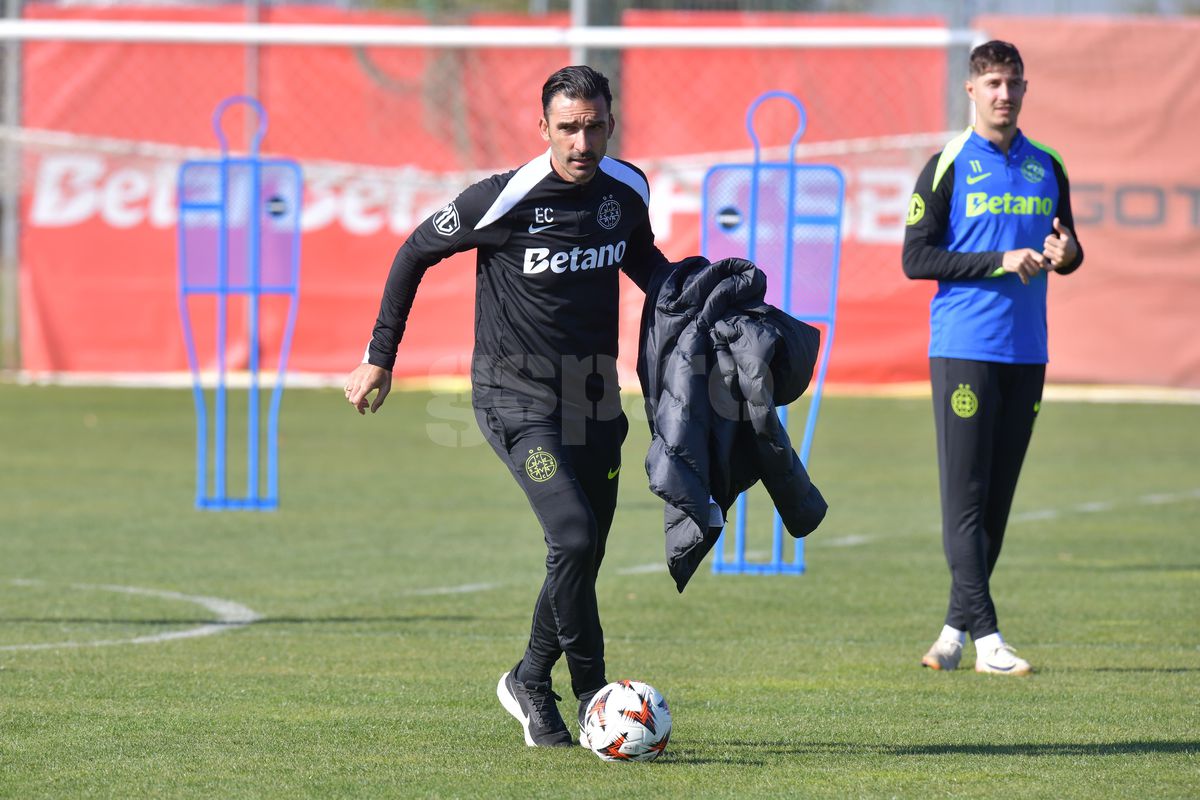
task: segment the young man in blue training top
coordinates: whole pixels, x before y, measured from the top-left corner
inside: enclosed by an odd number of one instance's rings
[[[1002,638],[988,582],[1000,552],[1017,481],[1039,408],[1047,360],[1046,298],[1049,273],[1068,274],[1082,264],[1083,252],[1075,237],[1066,171],[1057,152],[1024,136],[1017,123],[1027,87],[1022,59],[1014,45],[993,40],[972,50],[966,92],[975,105],[974,125],[931,158],[918,179],[908,210],[902,267],[909,278],[938,280],[938,288],[931,304],[929,350],[941,493],[943,544],[952,579],[945,626],[920,663],[935,670],[957,669],[968,632],[976,645],[976,672],[1025,676],[1033,670]]]

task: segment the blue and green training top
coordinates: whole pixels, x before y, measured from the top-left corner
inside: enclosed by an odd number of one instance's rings
[[[1002,271],[1003,252],[1027,247],[1042,252],[1046,235],[1052,233],[1054,218],[1074,233],[1068,181],[1061,157],[1053,150],[1017,132],[1006,155],[997,146],[969,128],[928,161],[918,180],[909,205],[902,267],[909,278],[938,280],[938,289],[931,303],[929,356],[1010,363],[1046,363],[1048,359],[1046,310],[1047,272],[1041,272],[1025,286],[1016,274]],[[1074,271],[1084,260],[1081,244],[1075,262],[1057,271],[1060,275]]]

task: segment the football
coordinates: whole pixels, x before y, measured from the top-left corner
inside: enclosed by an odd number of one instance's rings
[[[623,680],[608,684],[598,691],[586,708],[581,731],[581,744],[591,750],[602,759],[610,761],[652,761],[662,754],[668,743],[672,726],[672,717],[666,701],[655,688],[643,682],[631,680]]]

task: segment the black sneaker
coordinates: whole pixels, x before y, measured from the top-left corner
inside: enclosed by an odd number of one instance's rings
[[[550,682],[521,682],[514,677],[520,662],[516,667],[502,675],[497,686],[497,695],[504,708],[523,725],[525,742],[529,746],[552,747],[568,747],[573,745],[573,740],[555,702],[562,699],[551,690]]]

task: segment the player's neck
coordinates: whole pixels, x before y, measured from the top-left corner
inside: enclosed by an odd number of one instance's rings
[[[1018,130],[1016,125],[1000,128],[990,127],[981,123],[977,120],[973,126],[976,133],[993,144],[1003,153],[1007,155]]]

